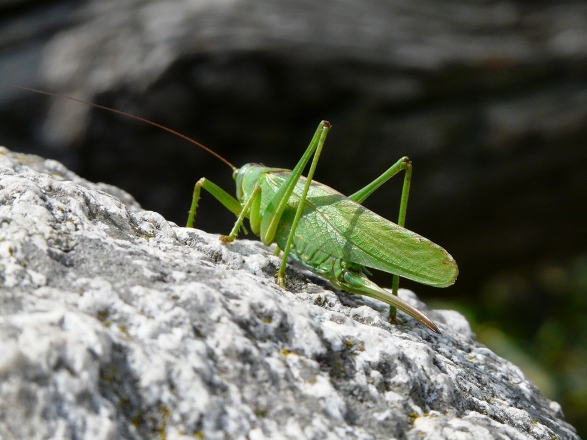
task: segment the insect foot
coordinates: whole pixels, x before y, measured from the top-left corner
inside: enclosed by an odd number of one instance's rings
[[[285,280],[285,276],[277,272],[275,275],[275,281],[280,287],[285,288],[286,288]]]

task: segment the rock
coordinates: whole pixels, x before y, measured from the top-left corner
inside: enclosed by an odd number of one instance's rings
[[[243,240],[224,246],[215,235],[174,225],[156,213],[142,210],[130,195],[112,186],[87,182],[56,162],[1,149],[0,158],[0,438],[224,438],[361,439],[388,438],[431,439],[445,438],[578,439],[573,428],[565,422],[559,405],[546,399],[518,368],[478,343],[466,320],[455,311],[427,310],[411,291],[402,290],[399,295],[427,312],[439,325],[443,334],[435,335],[401,312],[398,326],[385,321],[386,306],[374,300],[333,290],[325,281],[294,267],[288,267],[289,290],[281,289],[272,281],[279,259],[258,242]]]

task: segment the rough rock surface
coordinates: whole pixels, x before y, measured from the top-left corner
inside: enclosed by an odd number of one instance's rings
[[[377,301],[335,291],[322,280],[294,268],[288,268],[289,290],[280,289],[272,280],[279,259],[257,242],[242,240],[223,246],[214,234],[177,227],[154,212],[143,211],[129,195],[114,187],[86,182],[55,161],[13,153],[3,148],[0,152],[0,438],[175,438],[238,439],[286,438],[333,439],[345,438],[470,439],[578,439],[572,427],[563,420],[559,405],[546,399],[518,368],[477,343],[465,319],[455,311],[427,311],[442,329],[442,335],[433,334],[402,313],[399,325],[390,325],[385,318],[386,307]],[[411,292],[401,291],[403,298],[425,309]]]

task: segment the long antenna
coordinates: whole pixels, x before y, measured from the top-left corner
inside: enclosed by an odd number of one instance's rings
[[[162,125],[144,118],[119,110],[111,108],[88,101],[76,98],[70,97],[36,89],[4,83],[0,83],[1,86],[37,93],[48,96],[61,99],[65,99],[81,103],[86,105],[115,113],[151,125],[168,132],[185,140],[199,147],[215,157],[227,165],[233,170],[237,168],[226,159],[211,149],[200,143],[174,130]]]

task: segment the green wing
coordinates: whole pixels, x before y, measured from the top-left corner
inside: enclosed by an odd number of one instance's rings
[[[455,260],[442,248],[429,240],[382,217],[349,199],[332,188],[317,182],[312,182],[302,215],[297,228],[295,242],[301,244],[309,242],[311,248],[318,249],[328,254],[344,260],[375,269],[398,275],[425,284],[444,288],[454,283],[458,274],[458,270]],[[277,243],[283,248],[306,180],[302,177],[298,183],[283,215],[276,239]],[[288,173],[272,173],[265,175],[267,185],[263,190],[270,189],[263,196],[262,211]]]

